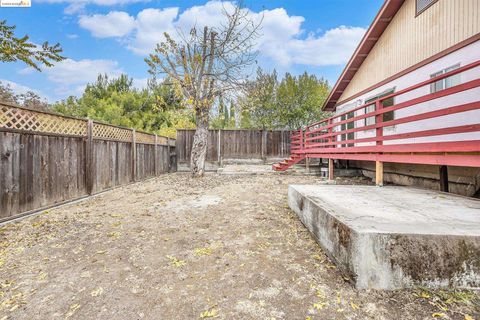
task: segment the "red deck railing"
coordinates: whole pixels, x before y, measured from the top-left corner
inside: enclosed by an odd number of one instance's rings
[[[458,118],[455,126],[445,127],[442,123],[442,117],[463,113],[480,109],[480,91],[474,89],[480,88],[480,60],[449,72],[341,113],[332,117],[310,125],[305,128],[292,133],[292,153],[303,154],[311,158],[344,159],[423,164],[480,167],[480,139],[460,139],[453,141],[441,141],[445,137],[456,134],[480,132],[480,113],[475,113],[474,118],[469,118],[468,123],[460,123]],[[396,97],[407,94],[439,81],[468,71],[473,79],[440,91],[419,96],[384,108],[384,101]],[[419,122],[423,120],[435,121],[435,128],[420,130],[411,130],[402,125]],[[409,112],[400,118],[398,112],[392,120],[384,121],[384,114],[394,111],[403,110],[409,108]],[[424,138],[435,137],[434,141],[420,142],[415,142],[415,138]],[[461,97],[455,100],[463,103],[444,102],[446,97]],[[427,105],[420,109],[421,104],[431,102],[440,105],[429,109]],[[471,102],[466,103],[462,97],[468,90]],[[398,126],[399,130],[385,130],[385,127]],[[370,106],[375,106],[373,111],[365,112]],[[365,119],[370,119],[371,123],[374,117],[374,122],[368,125]]]

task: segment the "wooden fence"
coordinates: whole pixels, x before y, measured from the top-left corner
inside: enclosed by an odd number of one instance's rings
[[[0,102],[0,222],[14,218],[41,209],[104,191],[112,188],[158,175],[167,172],[176,170],[175,143],[172,139],[85,119],[80,119],[26,109],[6,104]]]
[[[207,156],[206,161],[219,163],[224,159],[258,159],[265,160],[269,158],[284,158],[290,155],[290,131],[273,130],[209,130],[207,146]],[[195,130],[177,130],[176,149],[178,163],[189,163]]]

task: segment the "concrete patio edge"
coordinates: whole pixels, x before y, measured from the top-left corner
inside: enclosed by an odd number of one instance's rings
[[[289,206],[296,214],[341,271],[346,274],[358,289],[379,289],[390,290],[421,285],[432,287],[464,287],[472,288],[480,286],[480,236],[469,234],[429,234],[427,229],[424,234],[403,232],[400,227],[398,232],[387,231],[378,226],[378,231],[367,230],[349,222],[363,219],[355,215],[350,216],[348,211],[339,209],[328,196],[322,197],[322,191],[326,188],[336,188],[345,194],[340,194],[337,201],[350,197],[355,190],[354,185],[346,195],[347,186],[307,186],[311,188],[318,188],[314,198],[310,192],[305,191],[306,186],[290,185],[288,193]],[[375,192],[382,192],[381,188],[369,187]],[[420,193],[418,201],[424,201]],[[368,205],[368,200],[363,204],[359,204],[359,210],[361,205]],[[414,207],[415,203],[409,204]],[[406,210],[405,215],[409,214]]]

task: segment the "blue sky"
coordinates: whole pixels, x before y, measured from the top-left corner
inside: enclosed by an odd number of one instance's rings
[[[30,88],[52,102],[73,95],[80,95],[86,83],[94,81],[99,71],[114,76],[125,73],[135,79],[136,86],[142,87],[148,78],[147,67],[143,60],[161,38],[164,31],[171,31],[177,28],[188,29],[193,23],[204,24],[215,23],[221,16],[219,3],[215,1],[129,0],[32,0],[32,8],[0,8],[1,19],[6,19],[8,24],[17,26],[17,36],[28,34],[34,43],[52,42],[61,44],[68,59],[40,73],[34,71],[21,63],[2,63],[0,71],[0,81],[7,82],[19,93]],[[269,70],[276,68],[280,73],[289,72],[296,74],[306,71],[326,78],[333,84],[341,72],[345,64],[379,9],[384,0],[282,0],[246,0],[246,4],[254,20],[263,15],[264,24],[259,44],[259,65]]]

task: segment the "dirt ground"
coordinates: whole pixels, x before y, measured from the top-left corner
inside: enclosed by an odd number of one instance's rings
[[[77,203],[58,208],[0,227],[0,319],[199,319],[203,318],[238,319],[479,319],[479,294],[467,291],[431,291],[419,288],[392,292],[355,290],[330,261],[287,205],[287,188],[289,183],[325,183],[318,178],[272,174],[253,176],[226,176],[210,174],[201,179],[191,179],[188,174],[176,173],[110,191]]]

